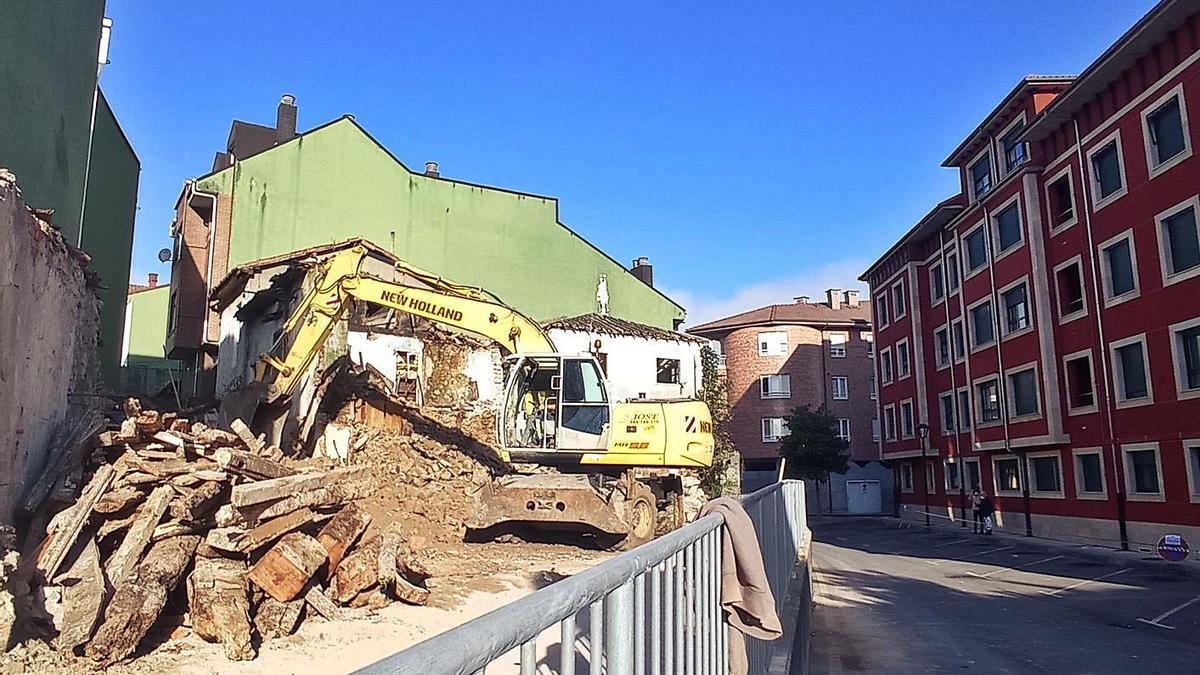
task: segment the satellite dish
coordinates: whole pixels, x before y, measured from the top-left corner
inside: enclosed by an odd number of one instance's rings
[[[165,263],[171,261],[172,257],[172,253],[171,249],[163,248],[158,253],[158,260]]]

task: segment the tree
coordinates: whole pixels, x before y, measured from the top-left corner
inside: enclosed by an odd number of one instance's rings
[[[828,481],[830,474],[846,472],[849,464],[848,443],[838,435],[836,419],[823,407],[813,411],[808,405],[794,409],[788,419],[788,435],[780,440],[780,453],[786,460],[786,477],[814,480],[819,483]]]
[[[701,349],[702,383],[699,398],[707,404],[712,418],[715,447],[712,467],[704,472],[701,478],[701,487],[710,498],[726,495],[738,495],[740,491],[740,455],[729,434],[729,427],[732,417],[729,406],[726,380],[719,372],[719,356],[710,347],[706,346]]]

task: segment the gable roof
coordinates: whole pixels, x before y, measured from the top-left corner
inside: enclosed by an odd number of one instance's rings
[[[1014,108],[1019,108],[1023,103],[1027,92],[1037,93],[1038,90],[1060,90],[1069,86],[1075,77],[1066,75],[1026,75],[1017,84],[984,119],[950,154],[942,163],[942,167],[953,167],[966,160],[980,149],[984,134],[992,131],[1008,118]]]
[[[543,327],[548,330],[555,329],[569,331],[603,334],[617,336],[628,336],[656,340],[707,343],[706,339],[611,316],[594,313],[550,320],[543,323]]]
[[[739,328],[759,326],[787,325],[796,324],[818,326],[858,326],[869,327],[871,320],[870,300],[862,300],[857,307],[851,307],[844,304],[836,311],[824,303],[798,303],[770,305],[689,328],[689,332],[707,337],[713,337]]]

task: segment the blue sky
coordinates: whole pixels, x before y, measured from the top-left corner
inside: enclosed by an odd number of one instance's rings
[[[224,144],[232,118],[271,124],[280,93],[296,95],[302,131],[349,112],[411,168],[436,159],[445,176],[559,197],[562,221],[622,262],[646,254],[655,265],[656,285],[689,308],[691,323],[806,294],[818,297],[828,286],[850,287],[864,268],[934,204],[957,190],[957,177],[939,163],[1024,74],[1077,74],[1152,6],[1151,0],[1035,2],[681,3],[647,8],[625,3],[515,3],[510,8],[475,3],[160,2],[108,0],[106,14],[115,21],[109,61],[100,81],[143,164],[133,268],[134,279],[170,271],[154,257],[166,245],[173,204],[185,179],[205,173]]]

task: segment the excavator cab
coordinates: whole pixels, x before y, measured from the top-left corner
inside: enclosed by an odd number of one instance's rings
[[[603,374],[595,358],[589,355],[523,354],[509,357],[506,361],[507,373],[503,414],[497,421],[499,441],[517,460],[549,453],[572,455],[606,450],[611,416],[611,403]]]

